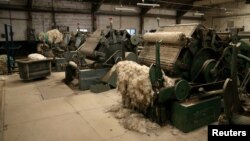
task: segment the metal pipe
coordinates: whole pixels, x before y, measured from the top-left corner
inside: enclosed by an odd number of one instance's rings
[[[236,55],[240,58],[245,60],[249,62],[250,64],[250,58],[242,54],[241,54]]]
[[[233,107],[232,112],[236,113],[240,111],[240,103],[238,91],[237,80],[237,57],[238,51],[240,44],[241,43],[234,43],[236,44],[231,43],[232,49],[232,56],[231,67],[231,71],[232,87],[232,94],[234,106],[233,105],[232,109]]]
[[[206,92],[204,93],[206,94],[202,95],[202,97],[206,97],[214,95],[218,95],[223,94],[224,90],[225,89],[221,89],[219,90],[214,90]]]

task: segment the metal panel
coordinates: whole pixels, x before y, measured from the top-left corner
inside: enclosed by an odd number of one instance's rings
[[[20,78],[26,80],[31,80],[33,79],[45,77],[51,75],[51,59],[41,60],[36,61],[24,59],[25,60],[18,60],[16,61],[18,64]]]
[[[100,83],[101,83],[101,82],[100,78],[104,76],[109,70],[109,68],[104,68],[102,69],[88,69],[78,70],[79,77],[78,81],[79,79],[79,89],[82,90],[86,90],[90,89],[90,86],[93,85]]]
[[[172,124],[176,127],[184,132],[188,132],[195,129],[208,124],[217,120],[219,116],[221,111],[220,112],[221,102],[220,97],[214,97],[209,99],[203,100],[198,100],[195,102],[184,102],[182,103],[178,102],[174,102],[172,109],[171,118]]]
[[[65,58],[55,58],[54,63],[55,61],[55,70],[58,72],[64,71],[65,69],[65,67],[67,63]]]

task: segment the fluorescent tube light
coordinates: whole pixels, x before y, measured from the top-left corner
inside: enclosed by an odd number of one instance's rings
[[[120,11],[136,11],[135,8],[131,8],[123,7],[116,7],[115,10]]]
[[[197,16],[204,16],[205,14],[204,13],[196,12],[192,15]]]
[[[160,5],[159,4],[155,4],[145,3],[137,3],[137,6],[146,6],[155,7],[159,7]]]

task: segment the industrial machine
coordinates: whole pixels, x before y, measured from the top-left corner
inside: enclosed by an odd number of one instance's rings
[[[15,64],[16,52],[15,54],[16,50],[17,50],[21,48],[21,46],[19,46],[15,45],[13,41],[13,37],[14,33],[12,29],[12,25],[5,24],[4,26],[4,30],[5,32],[6,33],[2,34],[2,38],[5,38],[5,42],[4,45],[0,47],[0,50],[4,50],[6,53],[6,55],[1,55],[0,60],[0,67],[1,69],[0,74],[11,74],[14,69],[16,68]],[[8,60],[7,61],[7,62],[4,61]]]
[[[88,33],[83,32],[79,31],[75,34],[64,31],[63,34],[57,30],[51,30],[46,33],[42,33],[41,38],[42,43],[38,44],[37,49],[38,53],[42,54],[45,56],[53,59],[52,65],[53,65],[55,70],[58,71],[64,71],[67,63],[72,56],[72,55],[76,54],[76,50],[80,47],[79,46],[83,44],[88,35]]]
[[[116,81],[114,73],[109,72],[111,67],[116,63],[121,60],[127,59],[132,60],[136,60],[136,44],[130,40],[131,36],[127,32],[126,30],[117,30],[112,28],[112,22],[110,22],[110,27],[105,30],[98,30],[93,33],[90,37],[86,39],[85,43],[81,45],[77,51],[77,54],[72,57],[72,62],[71,60],[66,68],[66,77],[65,82],[68,84],[73,84],[74,86],[78,86],[80,90],[85,90],[89,89],[95,92],[99,92],[104,91],[116,86]]]
[[[170,122],[176,127],[185,132],[187,132],[217,120],[221,112],[221,99],[223,94],[225,95],[230,87],[228,79],[231,76],[233,67],[235,68],[236,64],[238,64],[238,74],[234,73],[234,79],[238,77],[239,81],[244,87],[244,92],[250,93],[246,86],[249,86],[248,77],[245,79],[249,72],[249,62],[241,60],[232,62],[232,46],[229,45],[230,42],[240,41],[243,36],[238,33],[231,35],[228,34],[229,38],[220,36],[212,29],[208,29],[200,24],[181,24],[177,25],[160,27],[155,33],[147,33],[142,37],[146,43],[138,58],[138,63],[150,66],[149,74],[152,87],[154,91],[154,100],[152,105],[148,107],[146,111],[137,107],[132,107],[143,113],[152,120],[162,125]],[[250,46],[246,46],[243,42],[242,48],[246,47],[248,51],[244,50],[241,50],[243,54],[238,54],[239,57],[248,60]],[[236,84],[234,91],[238,89]]]
[[[220,125],[221,124],[229,124],[246,125],[250,125],[250,94],[249,96],[250,90],[250,81],[249,83],[250,75],[250,67],[249,69],[250,61],[250,41],[250,33],[248,32],[241,31],[237,29],[233,29],[228,33],[223,33],[223,37],[227,36],[227,38],[231,37],[232,39],[231,44],[230,42],[231,56],[231,73],[229,79],[228,77],[225,83],[226,83],[225,91],[223,94],[223,100],[224,110],[218,120]]]

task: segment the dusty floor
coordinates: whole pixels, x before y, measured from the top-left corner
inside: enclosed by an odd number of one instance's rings
[[[21,81],[18,74],[15,74],[7,76],[0,76],[0,87],[3,87],[2,97],[3,103],[3,115],[4,119],[3,124],[4,126],[3,131],[3,141],[119,141],[141,141],[139,140],[148,141],[202,141],[207,140],[207,127],[204,127],[189,133],[184,133],[172,127],[168,126],[162,128],[151,134],[142,134],[124,129],[110,113],[105,112],[106,108],[120,101],[120,96],[113,90],[98,94],[91,93],[90,91],[73,91],[61,82],[64,77],[64,72],[60,73],[54,73],[46,79],[29,82],[25,82]]]

